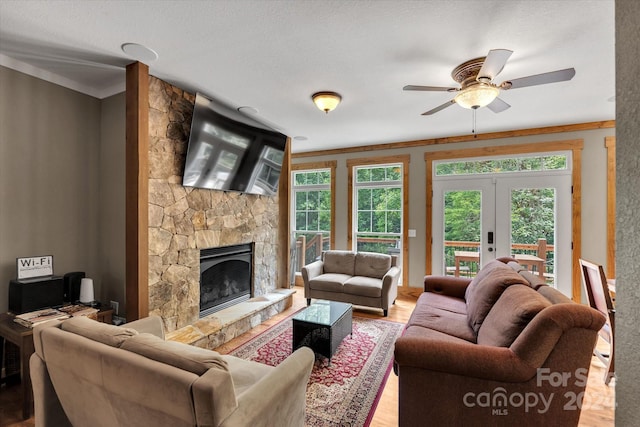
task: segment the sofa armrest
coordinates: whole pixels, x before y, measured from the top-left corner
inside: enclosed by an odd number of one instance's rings
[[[395,361],[401,375],[404,366],[468,377],[497,381],[510,382],[526,382],[536,375],[536,368],[525,363],[508,348],[487,346],[470,343],[453,342],[423,337],[402,336],[396,340],[394,353]]]
[[[383,283],[383,287],[385,287],[387,282],[390,284],[396,285],[397,286],[400,276],[401,270],[400,268],[396,266],[392,266],[383,277],[382,279]]]
[[[238,407],[230,416],[223,421],[220,427],[244,426],[261,427],[284,426],[296,426],[303,427],[305,423],[306,389],[315,358],[313,351],[307,347],[301,347],[251,387],[237,397]]]
[[[465,293],[468,286],[472,279],[459,277],[447,276],[439,276],[427,275],[424,279],[424,291],[445,295],[465,300]]]
[[[163,339],[165,338],[163,325],[161,317],[157,316],[151,316],[133,321],[125,324],[125,327],[133,329],[140,333],[149,333]]]
[[[387,308],[396,300],[398,291],[397,290],[400,277],[401,273],[401,269],[396,266],[392,266],[382,278],[382,291],[383,299],[387,297],[386,306],[384,300],[383,303],[383,309]]]
[[[309,281],[323,273],[323,269],[324,263],[322,260],[317,260],[302,267],[301,271],[303,279],[305,290],[305,295],[307,295],[309,291]]]
[[[31,355],[29,362],[34,400],[34,416],[37,421],[36,425],[44,427],[73,427],[63,409],[52,383],[45,363],[37,353]]]

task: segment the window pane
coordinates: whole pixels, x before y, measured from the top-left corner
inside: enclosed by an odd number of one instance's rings
[[[331,182],[331,175],[329,170],[324,170],[319,172],[318,183],[319,184],[330,184]]]
[[[562,170],[567,169],[567,156],[547,156],[543,158],[544,170]]]
[[[392,233],[401,233],[401,213],[397,211],[392,211],[387,213],[387,232]]]
[[[528,156],[489,160],[463,161],[445,162],[437,163],[435,168],[437,176],[468,174],[501,173],[524,171],[561,170],[567,168],[567,155],[558,155],[556,156]]]
[[[367,211],[362,211],[364,212],[358,212],[358,230],[356,231],[363,232],[371,232],[371,212]]]
[[[371,174],[370,169],[362,168],[357,168],[356,171],[356,182],[370,182],[371,178]]]
[[[398,166],[393,166],[389,168],[388,178],[392,181],[400,181],[402,177],[402,168]]]
[[[302,212],[297,212],[296,215],[296,229],[299,230],[306,230],[306,213]]]
[[[323,231],[327,231],[330,230],[331,218],[330,212],[328,211],[321,211],[317,214],[319,214],[319,230]]]
[[[329,211],[331,208],[331,196],[330,191],[326,190],[322,190],[324,191],[319,191],[319,209],[325,210]]]
[[[445,241],[461,241],[480,242],[480,223],[481,201],[481,195],[480,191],[450,191],[445,193],[444,202],[445,208],[444,212],[445,218]]]
[[[318,191],[312,191],[308,192],[308,204],[307,202],[308,209],[317,209],[318,207]]]
[[[372,190],[372,210],[382,210],[386,209],[386,189],[382,188],[377,188]]]
[[[387,209],[392,210],[400,210],[402,206],[402,190],[399,188],[391,188],[387,190]]]
[[[296,192],[295,195],[295,200],[296,210],[302,210],[306,209],[307,193],[305,192]]]
[[[307,216],[308,218],[308,226],[307,230],[318,230],[318,213],[314,211],[310,211]]]
[[[387,231],[386,226],[386,212],[384,211],[374,211],[373,214],[373,232],[384,233]]]
[[[383,182],[385,181],[386,173],[386,168],[378,167],[371,169],[371,181],[374,182]]]
[[[360,189],[357,191],[358,199],[358,210],[370,210],[372,209],[371,198],[371,190],[369,189]]]

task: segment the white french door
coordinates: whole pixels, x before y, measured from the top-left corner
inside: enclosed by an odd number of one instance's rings
[[[570,297],[571,289],[571,171],[547,171],[436,177],[433,181],[433,273],[474,277],[478,269],[492,259],[504,256],[515,256],[523,265]],[[537,250],[542,246],[542,253]]]

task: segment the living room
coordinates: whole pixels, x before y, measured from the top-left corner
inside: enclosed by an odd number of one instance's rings
[[[15,258],[27,255],[40,255],[40,250],[53,254],[57,273],[85,269],[95,280],[97,293],[102,301],[120,301],[121,315],[125,313],[126,290],[125,227],[125,147],[123,137],[126,132],[125,94],[121,93],[101,99],[85,95],[2,66],[2,73],[2,175],[2,243],[2,282],[7,283],[15,277]],[[621,149],[620,121],[601,120],[580,123],[547,133],[527,134],[527,129],[520,129],[522,135],[485,137],[481,131],[478,137],[455,143],[455,149],[519,145],[582,139],[584,144],[582,151],[582,253],[584,257],[606,260],[606,205],[606,157],[605,138],[615,136]],[[405,258],[403,287],[419,288],[427,269],[426,195],[424,186],[427,167],[425,152],[442,151],[442,144],[429,144],[436,139],[420,139],[424,144],[392,146],[377,150],[367,147],[367,151],[304,153],[292,153],[292,165],[336,160],[336,205],[346,207],[348,202],[346,163],[351,159],[406,155],[410,157],[410,207],[408,228],[418,230],[416,237],[410,239],[410,251]],[[335,228],[335,248],[347,248],[348,225],[346,208],[337,212]],[[618,281],[625,277],[625,251],[618,246],[616,262]],[[174,329],[186,325],[190,319],[175,320]],[[262,239],[269,244],[278,238],[273,233]],[[616,222],[629,226],[617,213]],[[5,312],[7,291],[1,294]],[[273,248],[266,253],[274,253],[279,249]],[[249,215],[253,210],[249,207],[245,213]],[[622,111],[618,100],[618,115]],[[278,271],[279,280],[285,275]],[[149,300],[151,307],[159,306]],[[467,113],[460,120],[467,121]],[[233,213],[239,213],[231,204]]]

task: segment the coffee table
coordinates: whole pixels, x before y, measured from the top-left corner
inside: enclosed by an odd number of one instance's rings
[[[330,366],[331,358],[344,338],[352,332],[352,308],[351,304],[332,301],[317,300],[293,317],[293,351],[302,346],[308,346],[315,352],[327,358]]]

